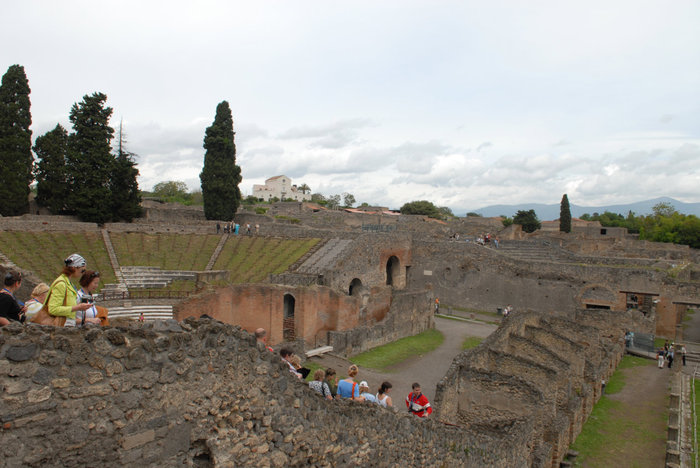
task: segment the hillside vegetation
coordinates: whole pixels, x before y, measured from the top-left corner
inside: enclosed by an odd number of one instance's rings
[[[65,232],[0,232],[0,251],[22,268],[33,271],[45,282],[50,282],[60,273],[64,258],[76,251],[85,257],[89,268],[100,271],[103,283],[115,283],[116,279],[100,232],[69,233]],[[219,235],[179,234],[109,233],[121,266],[154,266],[166,270],[204,270],[220,239]],[[266,280],[269,274],[282,273],[318,243],[320,239],[289,239],[241,236],[231,236],[227,241],[213,269],[230,271],[230,283],[260,282]],[[193,290],[193,282],[174,282],[169,289],[180,290]]]

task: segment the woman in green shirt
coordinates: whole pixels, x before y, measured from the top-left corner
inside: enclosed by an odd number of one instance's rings
[[[48,311],[51,316],[58,317],[66,317],[66,321],[65,326],[74,326],[76,311],[83,311],[92,307],[92,304],[77,302],[78,292],[71,282],[71,280],[79,279],[85,271],[86,263],[85,259],[76,252],[64,260],[65,265],[60,276],[52,283],[49,293],[49,298]]]

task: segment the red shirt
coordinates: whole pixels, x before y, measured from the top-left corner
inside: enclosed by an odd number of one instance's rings
[[[412,413],[420,417],[426,417],[432,413],[432,408],[427,398],[422,393],[417,396],[418,397],[414,396],[413,392],[410,392],[407,397],[405,401],[408,409]]]

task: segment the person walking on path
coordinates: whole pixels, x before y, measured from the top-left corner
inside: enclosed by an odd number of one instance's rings
[[[657,353],[657,358],[658,368],[661,369],[664,367],[664,352],[661,350],[660,349]]]
[[[427,398],[421,392],[420,384],[416,382],[412,384],[412,392],[407,395],[406,404],[409,412],[419,417],[426,417],[432,413],[432,408]]]
[[[685,366],[686,366],[686,353],[687,355],[686,347],[683,345],[682,344],[680,351],[682,359],[682,365]]]
[[[669,349],[667,356],[668,366],[669,369],[673,367],[672,366],[674,358],[674,350],[673,346],[670,346]]]

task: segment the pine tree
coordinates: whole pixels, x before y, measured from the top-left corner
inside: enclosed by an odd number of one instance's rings
[[[205,215],[206,219],[214,219],[228,221],[233,219],[241,200],[239,185],[241,181],[241,169],[235,162],[236,149],[234,141],[233,120],[228,101],[222,101],[217,107],[214,122],[206,130],[204,141],[204,147],[206,151],[204,158],[204,166],[200,176]]]
[[[32,181],[33,158],[31,150],[31,118],[29,94],[30,90],[23,65],[12,65],[2,78],[0,89],[0,201],[0,214],[4,216],[17,216],[28,212],[28,198],[30,191],[29,185]]]
[[[130,222],[135,218],[140,217],[142,213],[141,206],[141,197],[139,192],[137,178],[139,173],[134,160],[136,155],[125,150],[126,138],[123,129],[122,123],[120,121],[118,137],[117,151],[113,171],[111,178],[112,213],[114,220],[118,219]]]
[[[36,165],[37,195],[36,200],[38,204],[47,208],[55,215],[64,211],[69,191],[66,169],[66,157],[68,132],[58,123],[54,129],[37,138],[33,149],[39,160]]]
[[[571,216],[570,207],[568,199],[567,194],[564,194],[561,201],[560,206],[560,216],[559,220],[560,222],[560,226],[559,231],[568,233],[571,232],[571,225],[572,221]]]
[[[68,208],[82,220],[101,224],[112,219],[111,206],[112,202],[110,181],[114,168],[114,158],[111,152],[111,140],[115,131],[109,125],[109,119],[112,114],[112,108],[105,107],[106,95],[101,93],[83,96],[82,102],[73,105],[70,112],[70,120],[73,125],[73,131],[68,138],[67,165],[68,181],[71,187],[68,199]]]

